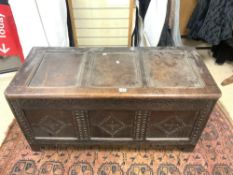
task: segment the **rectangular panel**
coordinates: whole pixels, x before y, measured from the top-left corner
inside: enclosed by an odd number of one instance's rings
[[[113,20],[109,19],[107,20],[99,19],[101,20],[95,19],[97,20],[76,20],[75,22],[75,26],[80,29],[81,28],[128,28],[128,19],[111,19]],[[78,34],[80,34],[79,32]],[[127,35],[127,32],[126,33]]]
[[[79,85],[79,81],[78,80],[82,71],[83,55],[84,54],[64,53],[49,53],[44,56],[44,57],[42,61],[30,82],[29,86],[32,87],[62,87],[73,86],[77,86]]]
[[[79,45],[84,46],[82,45],[91,46],[100,46],[111,45],[115,45],[119,46],[122,45],[126,45],[127,43],[127,38],[80,38],[78,39]]]
[[[114,45],[106,44],[102,45],[104,44],[94,45],[87,44],[79,45],[79,48],[90,48],[88,47],[97,48],[102,47],[102,46],[106,48],[110,48],[115,47],[115,48],[120,47],[128,47],[128,46],[126,43],[121,45]]]
[[[153,138],[157,139],[158,140],[160,139],[167,140],[176,138],[177,140],[180,139],[184,138],[189,139],[192,130],[195,122],[197,118],[198,112],[192,111],[153,111],[152,113],[151,111],[151,115],[149,118],[147,128],[147,139],[149,140],[153,140]]]
[[[43,139],[43,136],[46,140],[49,137],[54,138],[52,139],[58,138],[56,139],[62,138],[65,140],[67,139],[64,137],[73,138],[73,140],[76,140],[75,128],[73,125],[72,112],[70,111],[62,110],[42,109],[38,109],[30,110],[28,109],[24,111],[27,120],[30,124],[33,131],[34,136],[37,138]]]
[[[110,53],[98,53],[93,56],[93,60],[92,61],[88,79],[87,86],[98,87],[120,87],[124,88],[129,87],[140,87],[141,85],[141,76],[139,67],[138,63],[139,64],[135,54],[131,53],[116,53],[118,54]]]
[[[116,37],[114,38],[110,38],[112,41],[113,39],[112,43],[113,41],[118,39],[122,39],[122,37],[125,37],[127,40],[128,33],[128,29],[77,29],[78,37],[79,35],[78,39],[84,39],[81,37],[94,37],[92,38],[96,37],[100,37],[98,38],[102,40],[107,38],[104,37]],[[119,37],[121,38],[118,38]]]
[[[129,10],[127,9],[75,9],[73,10],[74,18],[78,19],[87,18],[128,18],[129,16]]]
[[[197,70],[197,66],[195,63],[194,59],[189,57],[188,53],[178,50],[161,50],[157,51],[152,51],[144,52],[143,57],[144,67],[146,74],[148,85],[151,87],[166,87],[170,88],[179,87],[186,87],[184,88],[193,87],[203,87],[203,81],[201,81],[201,79],[200,75]]]
[[[126,111],[98,110],[94,110],[92,111],[88,111],[89,123],[91,133],[90,134],[92,139],[99,138],[99,139],[104,138],[109,138],[113,139],[120,138],[124,138],[133,139],[133,131],[135,116],[135,112],[133,111]]]
[[[95,0],[97,1],[89,0],[72,0],[73,6],[75,8],[96,8],[113,7],[117,8],[122,7],[129,7],[129,0]]]

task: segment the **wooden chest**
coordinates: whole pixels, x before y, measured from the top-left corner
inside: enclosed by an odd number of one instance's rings
[[[118,144],[116,145],[129,144],[178,145],[184,147],[194,147],[208,119],[210,113],[221,93],[196,51],[189,48],[180,49],[170,48],[92,48],[87,49],[67,48],[34,48],[19,71],[10,84],[5,92],[6,97],[13,112],[26,138],[34,150],[46,145],[78,145],[82,144],[91,145]]]

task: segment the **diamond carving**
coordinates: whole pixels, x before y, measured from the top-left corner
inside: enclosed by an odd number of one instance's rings
[[[126,127],[126,125],[121,121],[115,117],[110,114],[110,115],[104,118],[103,121],[98,124],[99,129],[100,128],[112,136],[112,137],[120,131]]]
[[[183,121],[176,116],[172,117],[171,117],[160,122],[155,125],[158,128],[168,135],[172,134],[178,131],[187,126]]]
[[[56,119],[55,119],[48,115],[44,116],[46,117],[43,117],[39,123],[40,128],[42,129],[48,133],[54,135],[56,135],[62,131],[66,125],[63,121]]]

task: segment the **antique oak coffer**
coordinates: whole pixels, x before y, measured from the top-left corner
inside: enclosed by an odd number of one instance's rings
[[[117,145],[128,144],[139,145],[143,144],[162,145],[174,145],[193,148],[197,142],[213,108],[221,93],[196,51],[190,48],[85,48],[81,49],[75,48],[34,48],[30,53],[26,61],[5,91],[6,98],[26,138],[33,149],[38,150],[40,146],[53,145]]]

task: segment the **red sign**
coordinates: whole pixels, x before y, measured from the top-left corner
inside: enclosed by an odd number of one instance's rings
[[[9,5],[6,5],[0,4],[0,56],[18,56],[21,60],[22,63],[24,61],[24,57],[23,55],[21,46],[18,35],[17,30],[13,16]]]

